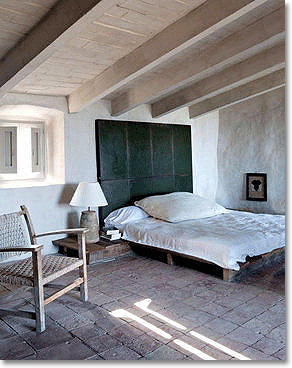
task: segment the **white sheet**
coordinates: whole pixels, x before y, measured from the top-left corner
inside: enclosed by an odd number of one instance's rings
[[[152,217],[118,226],[123,234],[123,239],[142,244],[174,251],[206,260],[228,269],[239,270],[240,268],[237,262],[246,262],[246,256],[254,256],[266,253],[285,246],[285,215],[256,214],[231,210],[226,213],[203,219],[183,221],[178,223],[169,223]]]

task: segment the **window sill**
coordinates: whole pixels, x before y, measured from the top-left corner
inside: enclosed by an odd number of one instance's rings
[[[0,180],[0,189],[3,188],[21,188],[32,187],[47,186],[51,185],[64,184],[66,180],[62,179],[56,180],[58,179],[54,178],[52,179],[32,179],[12,180]]]

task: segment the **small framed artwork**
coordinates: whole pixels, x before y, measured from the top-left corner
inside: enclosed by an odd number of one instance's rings
[[[247,173],[246,176],[246,198],[247,200],[258,201],[267,201],[267,174],[265,173]]]

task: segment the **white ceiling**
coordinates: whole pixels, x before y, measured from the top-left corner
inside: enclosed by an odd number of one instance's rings
[[[112,115],[117,116],[142,104],[150,104],[153,117],[158,117],[185,106],[189,107],[190,116],[194,117],[271,89],[277,88],[285,84],[285,0],[279,0],[59,0],[0,0],[0,99],[9,93],[58,96],[67,96],[69,112],[76,112],[101,99],[108,99],[111,103]]]

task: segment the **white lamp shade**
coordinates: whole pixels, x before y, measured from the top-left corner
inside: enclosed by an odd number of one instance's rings
[[[100,184],[97,182],[90,183],[84,182],[80,182],[70,202],[71,207],[72,206],[83,207],[96,207],[105,206],[108,204],[106,199],[102,191]]]

